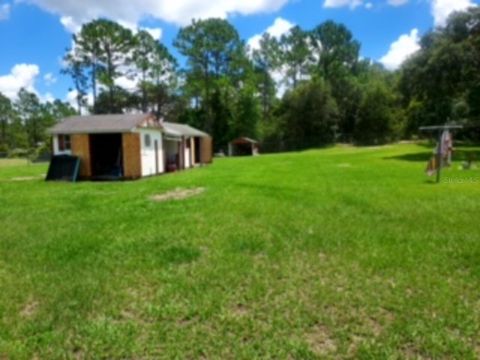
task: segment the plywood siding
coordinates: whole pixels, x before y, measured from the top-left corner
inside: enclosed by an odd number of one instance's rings
[[[136,179],[142,177],[141,155],[141,151],[140,134],[135,133],[122,134],[123,155],[124,177],[128,179]]]
[[[204,137],[200,139],[200,155],[201,163],[203,164],[212,163],[213,153],[212,138],[210,137]]]
[[[71,135],[71,149],[72,155],[79,157],[81,161],[80,164],[80,178],[87,178],[91,177],[92,173],[91,168],[90,146],[89,139],[89,134],[77,134],[75,135]]]

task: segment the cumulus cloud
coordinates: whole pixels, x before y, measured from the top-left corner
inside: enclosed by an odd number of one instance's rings
[[[0,7],[0,21],[5,20],[9,18],[11,9],[11,5],[9,4],[1,4]]]
[[[81,28],[81,24],[76,21],[73,17],[69,16],[62,16],[60,19],[61,24],[63,25],[66,30],[72,33],[77,33]]]
[[[20,0],[32,3],[52,13],[59,15],[64,26],[71,31],[78,28],[80,24],[102,16],[121,22],[132,24],[137,24],[144,18],[155,18],[179,25],[186,25],[193,19],[214,17],[225,18],[229,15],[236,14],[249,15],[259,13],[277,11],[290,0],[233,0],[227,1],[183,0],[179,1],[163,0],[140,0],[136,1],[124,0],[113,1],[109,0]]]
[[[380,61],[387,69],[392,70],[396,69],[410,56],[420,49],[420,37],[417,29],[413,29],[409,34],[404,34],[399,37],[396,41],[392,43],[389,50],[387,54],[380,59]]]
[[[264,33],[268,33],[273,37],[280,38],[284,34],[288,32],[294,25],[294,24],[280,17],[275,19],[274,23],[270,26],[261,34],[257,34],[250,38],[247,43],[251,49],[258,49],[260,46],[260,41]]]
[[[44,103],[49,102],[53,102],[55,101],[55,97],[50,93],[48,92],[42,95],[39,95],[40,102]]]
[[[157,41],[161,39],[163,33],[161,28],[152,28],[144,27],[140,29],[143,30],[147,32]]]
[[[40,72],[38,65],[32,64],[17,64],[11,69],[10,73],[6,75],[0,76],[0,92],[11,99],[15,99],[19,90],[23,88],[31,92],[37,93],[35,89],[35,82]]]
[[[359,6],[363,5],[363,0],[325,0],[324,5],[325,8],[334,8],[347,7],[347,6],[352,9],[354,9]]]
[[[46,85],[49,86],[50,86],[56,83],[57,82],[57,78],[51,73],[46,73],[43,78]]]
[[[78,92],[74,89],[75,90],[70,90],[67,94],[65,98],[65,101],[70,104],[73,108],[77,110],[78,108],[77,100],[77,96]],[[93,106],[93,95],[90,91],[86,96],[86,104],[89,106]],[[88,108],[84,106],[81,110],[81,114],[86,115],[84,114],[88,114]]]
[[[470,0],[432,0],[432,14],[434,21],[435,26],[444,26],[450,14],[456,11],[461,11],[466,9],[477,5]]]

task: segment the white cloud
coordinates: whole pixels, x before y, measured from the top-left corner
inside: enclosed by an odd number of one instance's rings
[[[11,5],[9,4],[4,4],[0,5],[0,21],[5,20],[9,18],[11,9]]]
[[[43,95],[41,95],[39,96],[40,102],[44,103],[48,102],[52,102],[55,101],[55,97],[50,93],[48,92]]]
[[[365,4],[365,8],[368,9],[372,9],[373,7],[373,3],[369,2]]]
[[[461,11],[466,9],[477,5],[470,0],[432,0],[432,14],[434,18],[434,22],[435,26],[444,26],[450,14],[456,11]]]
[[[19,90],[24,87],[28,91],[37,93],[34,86],[37,78],[40,73],[39,65],[31,64],[17,64],[12,68],[10,73],[6,75],[0,76],[0,92],[11,99],[15,99]]]
[[[161,39],[163,33],[161,28],[152,28],[144,27],[140,29],[143,30],[147,32],[157,41]]]
[[[114,82],[115,84],[116,85],[130,92],[132,92],[136,90],[139,79],[135,79],[125,76],[121,76],[117,78],[116,78]]]
[[[389,5],[394,6],[401,6],[406,4],[410,1],[408,0],[389,0],[387,1]]]
[[[46,85],[49,86],[50,86],[56,83],[57,82],[57,78],[51,73],[46,73],[43,78]]]
[[[417,29],[413,29],[409,34],[404,34],[399,37],[396,41],[392,43],[389,50],[387,54],[380,59],[380,61],[386,68],[390,70],[394,70],[398,68],[408,57],[420,49],[419,40],[420,42],[420,37]]]
[[[258,49],[260,45],[260,41],[264,33],[268,33],[273,37],[280,38],[284,34],[288,32],[294,25],[294,24],[280,17],[275,19],[274,23],[270,26],[261,34],[257,34],[250,38],[247,43],[251,49]]]
[[[324,3],[324,7],[327,8],[337,8],[344,7],[348,6],[349,8],[354,9],[359,6],[363,5],[363,0],[325,0]]]
[[[65,27],[66,30],[72,33],[77,33],[81,28],[81,24],[76,21],[70,16],[62,16],[60,19],[61,24]]]
[[[78,110],[77,98],[77,94],[78,94],[77,90],[72,90],[67,93],[67,94],[65,98],[65,101],[70,104],[70,106],[76,110]],[[93,106],[93,95],[90,91],[86,96],[87,104],[89,106]],[[81,112],[82,115],[86,115],[89,113],[87,107],[82,107]]]
[[[115,1],[107,0],[19,0],[35,4],[44,9],[61,17],[62,24],[71,31],[79,27],[78,25],[99,17],[106,17],[116,21],[137,24],[144,18],[150,18],[159,19],[179,25],[189,24],[192,18],[201,19],[213,17],[225,18],[229,15],[237,14],[248,15],[266,12],[273,12],[278,10],[290,0],[231,0],[227,1],[183,0],[139,0],[135,1],[125,0],[119,0]]]

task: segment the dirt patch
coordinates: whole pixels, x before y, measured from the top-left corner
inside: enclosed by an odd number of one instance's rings
[[[245,305],[241,304],[237,304],[232,310],[232,313],[234,317],[240,318],[245,316],[248,315],[248,309]]]
[[[310,332],[306,336],[306,340],[310,347],[311,351],[320,356],[325,356],[333,353],[337,351],[337,347],[335,342],[332,338],[330,330],[324,325],[318,324],[312,328]]]
[[[35,301],[31,301],[27,302],[20,312],[20,315],[25,318],[29,318],[35,315],[39,306],[39,303]]]
[[[181,200],[200,195],[202,193],[206,190],[202,186],[197,188],[186,189],[182,188],[176,188],[176,189],[162,194],[158,194],[151,197],[152,201],[161,202],[173,200]]]
[[[44,177],[38,176],[30,176],[26,177],[19,177],[11,178],[10,181],[20,182],[25,181],[29,181],[42,179]]]

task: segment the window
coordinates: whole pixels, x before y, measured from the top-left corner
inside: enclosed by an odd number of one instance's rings
[[[59,151],[70,151],[71,149],[71,142],[70,135],[58,135],[58,145]]]
[[[151,145],[151,138],[149,134],[145,134],[144,140],[145,144],[146,147],[150,147]]]

